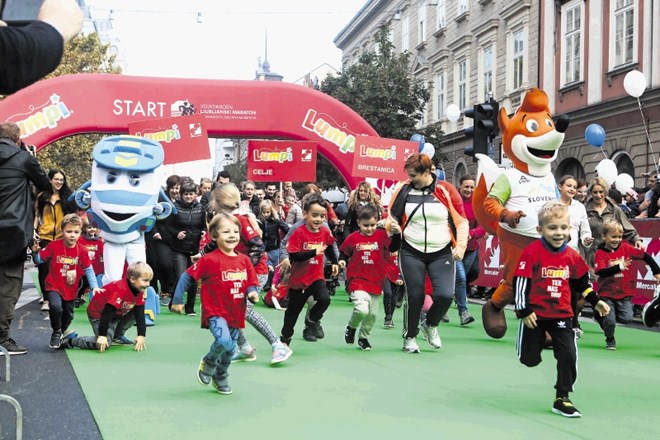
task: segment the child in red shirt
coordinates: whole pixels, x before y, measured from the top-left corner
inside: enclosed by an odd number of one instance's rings
[[[104,286],[103,290],[91,298],[87,311],[88,318],[95,336],[78,337],[75,333],[63,338],[61,348],[97,349],[102,353],[116,340],[127,340],[126,345],[134,345],[135,351],[142,351],[146,349],[146,332],[145,305],[146,291],[150,284],[153,274],[152,268],[144,262],[137,262],[130,265],[127,270],[126,278],[112,282]],[[123,335],[134,323],[137,327],[137,336],[135,341],[131,341]]]
[[[102,283],[102,277],[104,273],[103,250],[104,242],[99,236],[99,231],[97,227],[84,220],[83,223],[82,234],[79,240],[80,244],[87,249],[88,255],[95,273],[97,280],[99,287]],[[75,304],[76,308],[85,303],[84,295],[89,286],[84,277],[78,289],[78,297]],[[90,292],[89,300],[91,301],[92,297],[92,293]]]
[[[573,321],[572,292],[580,294],[593,306],[595,311],[604,316],[609,313],[609,307],[591,288],[589,280],[588,267],[578,252],[566,245],[569,240],[570,224],[567,206],[558,201],[552,201],[543,205],[538,214],[538,222],[537,231],[542,237],[525,248],[514,274],[514,285],[516,313],[521,320],[516,347],[520,362],[529,367],[537,366],[541,361],[541,354],[544,347],[546,331],[552,337],[554,357],[557,361],[556,397],[552,408],[552,412],[568,417],[581,417],[580,413],[573,405],[568,396],[577,378],[577,349],[576,336],[573,330]]]
[[[77,296],[77,288],[84,272],[93,293],[100,291],[87,251],[78,241],[80,237],[83,223],[81,218],[75,214],[68,214],[61,220],[62,238],[51,242],[43,251],[36,242],[32,248],[36,264],[48,264],[49,271],[45,281],[45,287],[47,298],[49,302],[49,314],[52,331],[49,347],[56,349],[60,347],[62,339],[75,331],[67,330],[74,317],[74,302]]]
[[[254,267],[248,256],[235,252],[240,240],[241,224],[235,216],[226,213],[216,214],[209,225],[209,234],[217,245],[218,249],[203,256],[182,274],[176,287],[171,308],[172,312],[179,313],[183,311],[183,295],[187,288],[201,280],[202,328],[209,328],[214,337],[214,341],[209,351],[201,360],[197,375],[200,383],[205,386],[211,383],[220,394],[231,394],[232,390],[228,382],[228,369],[231,363],[239,332],[245,326],[246,298],[253,302],[258,302],[258,278]]]
[[[292,263],[288,287],[289,304],[285,314],[280,340],[289,346],[298,317],[309,297],[313,297],[316,303],[309,311],[309,319],[305,319],[305,327],[303,331],[303,338],[311,343],[325,336],[320,322],[330,303],[330,296],[325,283],[323,254],[332,262],[332,273],[335,277],[338,273],[337,257],[331,247],[335,240],[330,230],[322,224],[326,216],[328,203],[316,193],[309,193],[303,200],[303,215],[305,224],[294,231],[287,242],[287,247],[289,258]]]
[[[345,331],[345,342],[352,345],[355,341],[356,330],[360,327],[358,346],[363,350],[371,350],[371,345],[368,338],[375,321],[383,285],[387,278],[387,266],[391,252],[398,250],[400,243],[400,228],[394,221],[389,228],[394,235],[392,241],[384,229],[377,229],[378,211],[374,205],[368,204],[359,208],[357,215],[359,230],[350,234],[341,245],[339,266],[345,268],[349,262],[346,276],[348,282],[347,286],[353,305],[353,311]]]
[[[600,295],[614,313],[601,317],[595,315],[604,333],[606,340],[606,350],[616,350],[616,341],[614,337],[616,323],[629,324],[633,318],[633,312],[632,297],[635,291],[636,275],[629,268],[633,259],[642,260],[650,266],[655,277],[660,280],[660,268],[653,258],[641,249],[636,248],[626,241],[623,241],[623,225],[614,219],[606,219],[602,226],[603,242],[595,253],[594,271],[598,277],[598,287]]]

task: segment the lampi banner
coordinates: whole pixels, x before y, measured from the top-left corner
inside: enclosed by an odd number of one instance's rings
[[[317,143],[310,141],[281,141],[259,140],[249,140],[248,145],[248,159],[247,163],[248,179],[253,181],[270,182],[278,181],[311,182],[316,181],[316,165]]]
[[[373,136],[357,136],[354,154],[352,174],[356,176],[398,181],[407,179],[407,175],[404,169],[405,162],[408,157],[419,150],[419,144],[415,142],[384,138]]]
[[[132,122],[127,123],[129,134],[161,142],[165,152],[164,165],[198,160],[211,159],[210,150],[204,115],[199,115],[184,116],[154,119]]]

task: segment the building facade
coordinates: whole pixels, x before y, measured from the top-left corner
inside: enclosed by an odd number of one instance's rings
[[[555,167],[556,174],[570,172],[580,177],[593,177],[595,165],[605,156],[585,142],[584,129],[591,123],[598,123],[605,128],[608,138],[602,150],[617,163],[620,171],[636,176],[652,168],[651,146],[659,141],[658,86],[660,47],[660,0],[369,0],[333,41],[342,50],[344,66],[354,63],[364,51],[375,50],[374,35],[382,24],[390,26],[390,40],[399,52],[412,52],[410,74],[430,87],[432,96],[427,106],[422,124],[440,122],[445,133],[444,145],[436,146],[445,159],[444,164],[449,180],[457,180],[463,174],[477,171],[472,159],[463,155],[463,148],[471,144],[462,131],[473,122],[468,118],[460,118],[455,124],[447,119],[446,107],[454,103],[462,110],[485,101],[491,96],[511,113],[518,107],[526,90],[539,86],[549,94],[552,113],[567,113],[572,121]],[[624,73],[637,68],[647,76],[648,88],[640,100],[648,122],[650,143],[647,138],[637,100],[627,95],[623,87]],[[496,153],[500,154],[499,139],[495,139]]]

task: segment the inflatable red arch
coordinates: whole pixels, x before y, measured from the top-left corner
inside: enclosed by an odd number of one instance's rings
[[[360,116],[344,104],[327,95],[312,89],[287,83],[273,82],[159,78],[98,74],[79,74],[59,77],[39,82],[0,101],[0,120],[14,122],[20,125],[26,143],[36,145],[38,149],[66,136],[84,133],[128,133],[128,123],[154,118],[163,118],[195,113],[205,115],[208,136],[223,138],[256,138],[317,141],[319,152],[335,166],[351,189],[364,179],[351,176],[355,139],[356,135],[377,135],[374,129]]]

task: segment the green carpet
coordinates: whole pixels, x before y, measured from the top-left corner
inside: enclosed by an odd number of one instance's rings
[[[147,333],[147,351],[138,354],[129,347],[113,347],[105,353],[69,349],[67,353],[105,439],[183,438],[187,440],[223,437],[285,439],[409,439],[414,437],[508,439],[657,439],[660,434],[658,419],[660,379],[660,333],[617,327],[618,351],[606,351],[601,330],[593,323],[584,323],[585,334],[579,343],[579,379],[571,398],[584,417],[580,419],[567,419],[552,413],[556,365],[551,351],[544,351],[544,362],[536,368],[526,368],[516,358],[514,339],[518,323],[509,311],[509,332],[501,341],[488,338],[480,325],[480,305],[469,306],[478,322],[461,328],[455,308],[450,309],[451,322],[440,326],[443,348],[434,351],[419,336],[420,355],[403,354],[400,329],[401,309],[394,317],[399,329],[382,329],[382,309],[370,339],[375,350],[366,353],[344,343],[343,332],[352,308],[343,291],[338,291],[323,321],[326,338],[313,344],[302,340],[302,315],[292,342],[293,355],[284,365],[270,367],[270,345],[249,326],[246,333],[257,350],[256,362],[233,364],[229,371],[234,395],[224,396],[196,382],[196,370],[200,357],[206,353],[212,340],[210,332],[199,327],[199,319],[163,313]],[[267,318],[278,334],[284,313],[257,305],[257,310]],[[81,335],[91,332],[83,309],[77,309],[75,327]]]

